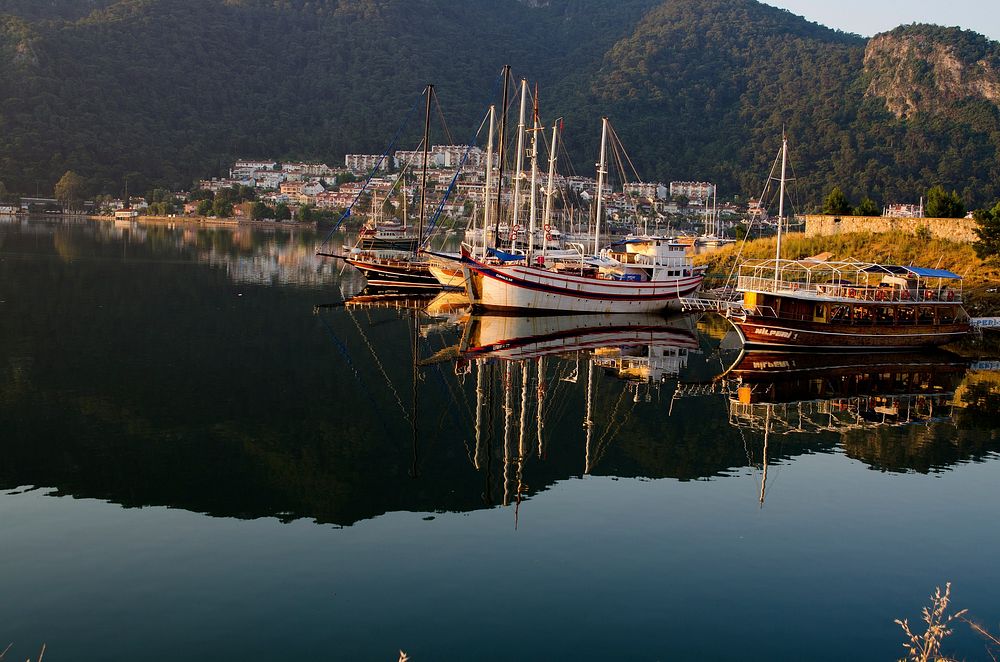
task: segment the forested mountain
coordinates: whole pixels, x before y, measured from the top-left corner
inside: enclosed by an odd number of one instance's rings
[[[156,185],[187,186],[195,178],[218,173],[236,156],[316,159],[338,164],[345,152],[381,150],[426,82],[434,82],[454,139],[460,143],[480,121],[502,63],[539,85],[543,116],[566,118],[566,143],[580,173],[593,170],[600,115],[609,115],[642,175],[648,179],[714,179],[724,194],[752,195],[759,190],[785,127],[792,149],[800,207],[816,204],[831,186],[839,185],[854,199],[866,194],[881,202],[914,199],[935,183],[959,190],[971,207],[1000,196],[1000,130],[998,44],[973,33],[929,26],[907,26],[869,40],[835,31],[752,0],[31,0],[0,0],[0,180],[17,192],[49,191],[64,170],[73,169],[91,180],[94,190],[117,190],[124,175],[138,188]]]

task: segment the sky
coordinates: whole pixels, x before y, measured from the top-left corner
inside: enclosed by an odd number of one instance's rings
[[[930,23],[947,26],[957,26],[978,32],[1000,42],[1000,3],[995,0],[950,0],[946,3],[939,0],[835,0],[762,0],[767,4],[786,9],[811,21],[836,29],[868,36],[889,30],[901,24],[918,23]]]

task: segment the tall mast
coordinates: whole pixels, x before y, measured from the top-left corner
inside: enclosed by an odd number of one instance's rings
[[[480,454],[482,422],[483,394],[483,388],[482,384],[484,367],[481,359],[477,359],[476,364],[476,400],[475,423],[475,441],[474,464],[477,471],[480,467]]]
[[[784,223],[784,206],[786,175],[787,149],[787,139],[783,133],[782,144],[782,154],[781,171],[779,195],[779,212],[776,251],[776,259],[774,281],[775,290],[777,289],[779,278],[781,251],[782,230]]]
[[[584,424],[585,432],[585,464],[584,473],[589,475],[591,468],[591,445],[593,429],[592,407],[593,403],[593,362],[588,355],[588,373],[586,391],[586,404]]]
[[[501,109],[501,119],[498,140],[498,167],[497,190],[494,219],[494,246],[498,244],[502,194],[505,154],[508,97],[510,82],[510,65],[503,65],[503,89]]]
[[[717,184],[713,184],[713,235],[717,237],[721,236],[720,232],[721,232],[719,221],[717,205]]]
[[[486,156],[487,163],[484,190],[484,214],[482,232],[483,247],[482,256],[486,255],[487,235],[489,225],[490,205],[490,191],[492,186],[493,154],[493,146],[495,127],[495,105],[491,105],[489,112],[489,135]]]
[[[509,505],[509,488],[510,484],[509,475],[509,470],[512,463],[511,458],[511,421],[513,412],[512,399],[512,379],[513,381],[511,361],[507,361],[505,365],[505,371],[503,380],[504,392],[504,402],[503,406],[504,416],[504,445],[503,504],[505,506]]]
[[[558,120],[553,126],[553,130],[552,141],[550,151],[548,177],[548,181],[546,191],[546,198],[543,219],[543,224],[547,226],[551,225],[551,211],[554,188],[555,165],[556,163],[558,128]],[[547,231],[543,239],[542,250],[544,256],[547,248]]]
[[[606,145],[607,139],[608,117],[602,118],[602,132],[598,170],[596,198],[596,212],[594,238],[594,254],[596,255],[599,250],[601,217],[603,212],[603,197],[604,179],[606,175]]]
[[[545,382],[544,356],[537,358],[537,391],[536,430],[538,449],[538,459],[544,459],[543,432],[544,423],[543,420],[543,414],[545,394],[546,387]]]
[[[532,150],[531,157],[532,163],[530,187],[530,204],[528,236],[528,246],[525,260],[530,263],[534,249],[534,236],[536,225],[536,204],[538,169],[538,139],[541,129],[539,124],[538,103],[537,87],[536,85],[533,106]],[[545,242],[543,237],[543,247]]]
[[[415,250],[416,254],[423,242],[423,232],[425,216],[426,183],[427,175],[427,167],[429,148],[429,130],[431,111],[431,99],[434,87],[431,83],[426,86],[426,97],[425,118],[423,138],[423,145],[420,206],[418,226],[418,241]]]
[[[524,144],[527,92],[527,80],[522,78],[521,83],[521,94],[519,120],[516,145],[517,153],[513,190],[513,216],[510,230],[512,237],[516,237],[520,215],[520,197],[521,181],[523,173]],[[512,239],[512,249],[514,240]]]

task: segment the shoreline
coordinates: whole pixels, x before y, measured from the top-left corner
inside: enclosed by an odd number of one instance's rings
[[[234,218],[212,218],[200,216],[163,216],[141,215],[132,220],[138,223],[153,225],[175,224],[188,225],[196,225],[206,227],[225,227],[234,228],[239,227],[281,229],[308,229],[317,230],[318,224],[314,222],[307,223],[260,220],[249,220]],[[86,215],[87,220],[110,222],[117,221],[114,217],[98,215]]]

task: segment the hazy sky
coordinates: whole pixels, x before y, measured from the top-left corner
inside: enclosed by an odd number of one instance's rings
[[[838,0],[834,2],[827,0],[762,0],[770,5],[787,9],[810,20],[829,27],[868,36],[891,29],[899,25],[917,22],[960,27],[973,30],[996,40],[1000,40],[1000,3],[995,0],[912,0]]]

